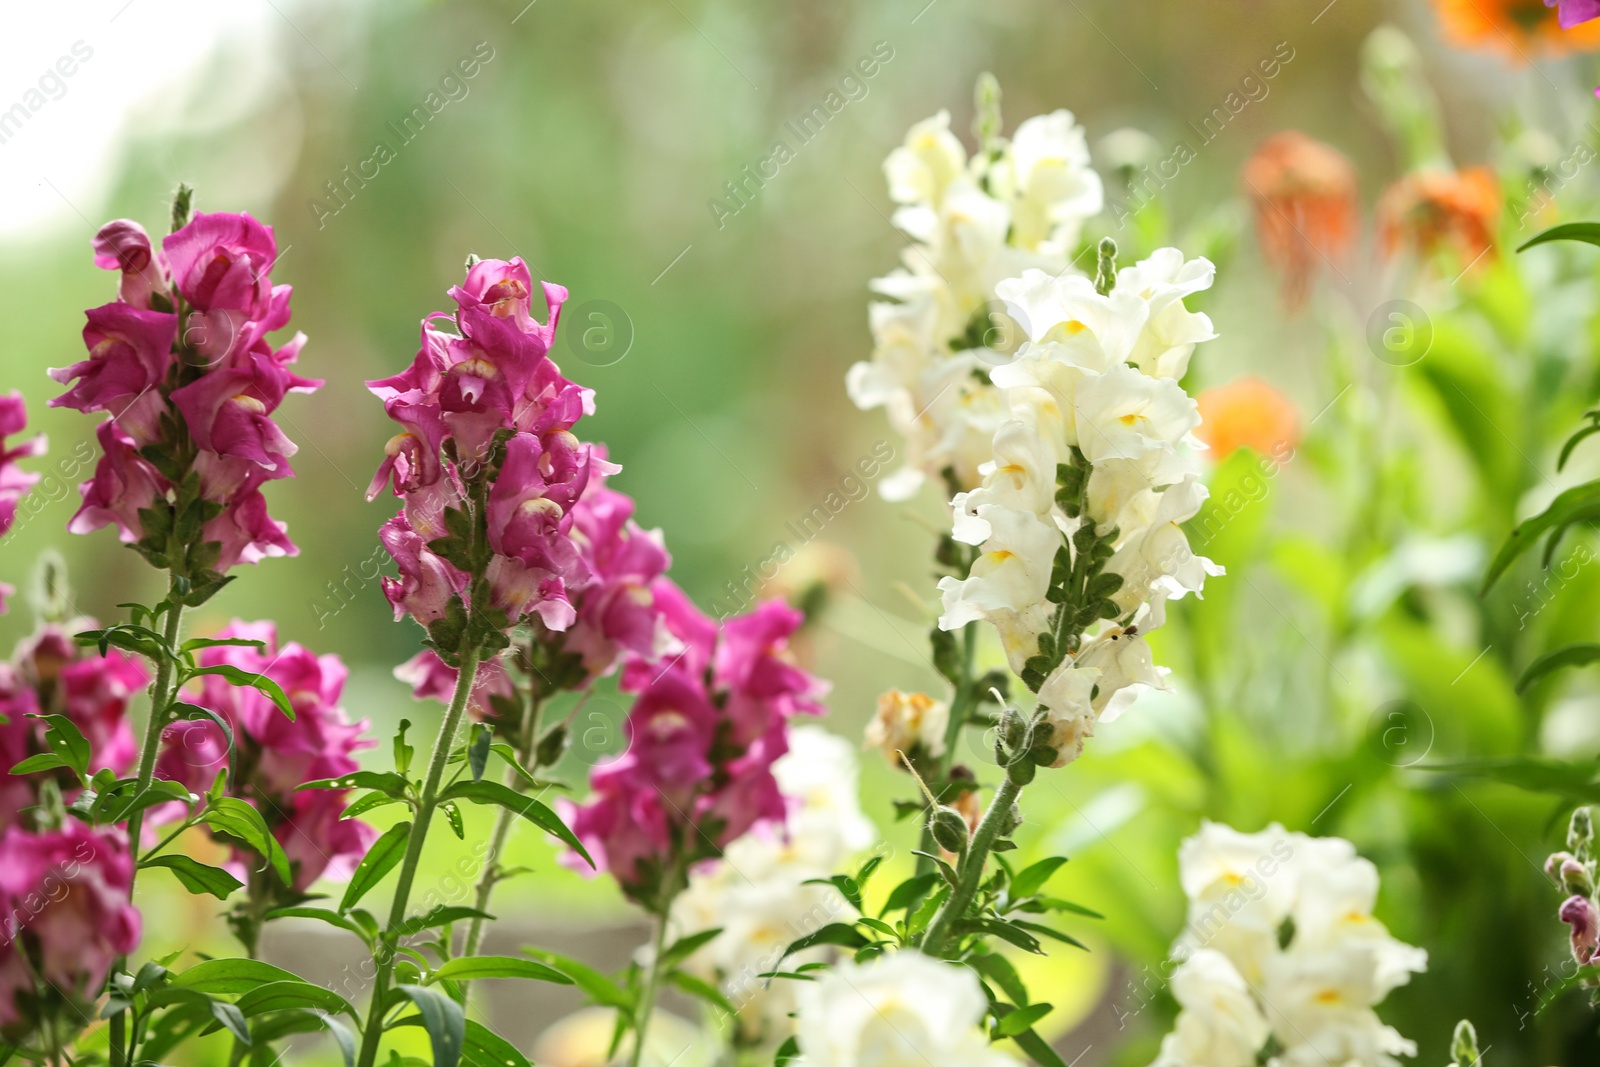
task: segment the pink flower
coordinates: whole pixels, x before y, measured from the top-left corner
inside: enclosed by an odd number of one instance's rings
[[[220,557],[214,568],[221,573],[240,563],[254,564],[266,558],[298,555],[298,548],[288,537],[286,524],[273,520],[268,513],[266,500],[258,488],[265,476],[259,473],[246,480],[246,484],[232,496],[221,514],[203,527],[202,541],[220,544]]]
[[[0,535],[4,535],[14,524],[17,507],[22,497],[40,478],[40,474],[23,472],[15,461],[21,458],[43,454],[47,445],[42,434],[14,448],[6,449],[3,438],[22,432],[26,426],[26,407],[20,392],[13,390],[9,395],[0,395]]]
[[[1562,904],[1558,913],[1560,920],[1571,927],[1571,948],[1574,959],[1580,966],[1593,962],[1600,940],[1600,920],[1588,898],[1580,895],[1573,895]]]
[[[1600,0],[1545,0],[1545,7],[1558,7],[1558,22],[1562,29],[1569,29],[1580,24],[1600,17]]]
[[[298,449],[268,416],[282,400],[283,390],[274,376],[252,369],[219,369],[171,393],[172,401],[182,414],[191,436],[202,449],[252,462],[270,472],[287,471],[287,461]]]
[[[150,507],[155,500],[164,496],[170,486],[153,467],[138,455],[134,439],[114,421],[101,423],[96,432],[103,454],[96,467],[94,476],[79,487],[83,502],[67,526],[70,533],[83,534],[114,523],[124,543],[140,541],[145,536],[138,512]]]
[[[7,913],[0,943],[0,1030],[9,1035],[25,1032],[38,1016],[19,1002],[18,994],[38,995],[27,960],[33,960],[39,976],[81,1013],[97,996],[115,959],[136,949],[141,931],[141,917],[130,901],[134,861],[121,831],[94,829],[70,819],[62,829],[36,835],[11,825],[0,834],[0,899]]]
[[[578,619],[566,642],[566,648],[581,654],[587,669],[595,676],[609,673],[624,650],[644,662],[654,662],[675,645],[658,608],[650,584],[663,574],[670,562],[660,530],[644,531],[632,521],[634,502],[624,494],[606,488],[598,478],[593,479],[572,512],[575,538],[591,577],[577,598]]]
[[[408,614],[425,626],[445,616],[450,602],[466,588],[469,577],[430,551],[424,538],[412,529],[404,514],[390,520],[379,530],[380,541],[399,565],[399,575],[395,578],[383,577],[382,583],[385,594],[394,608],[396,621]]]
[[[490,594],[490,607],[503,613],[513,623],[529,615],[537,615],[547,629],[559,632],[569,628],[577,618],[562,577],[541,567],[530,567],[514,557],[495,555],[491,559],[485,572]]]
[[[764,602],[751,613],[726,620],[712,667],[717,683],[728,691],[727,715],[734,721],[736,736],[746,744],[767,733],[773,723],[797,714],[821,714],[824,710],[819,699],[826,694],[827,685],[797,666],[787,654],[787,638],[802,624],[804,615],[780,600]]]
[[[375,499],[392,477],[394,495],[401,496],[435,484],[442,475],[440,450],[446,431],[438,407],[417,401],[419,394],[413,391],[385,401],[385,414],[405,428],[385,445],[385,458],[367,489],[367,500]]]
[[[517,434],[507,442],[505,457],[489,495],[487,517],[490,547],[498,554],[514,557],[529,567],[542,568],[575,581],[585,578],[585,568],[568,533],[572,523],[567,514],[587,479],[587,451],[569,434],[561,433],[548,452],[541,441],[530,434]]]
[[[531,317],[531,275],[522,259],[518,257],[510,261],[482,260],[472,266],[462,284],[451,288],[449,294],[462,310],[481,309],[493,317],[510,319],[519,331],[533,335],[542,342],[546,350],[552,345],[561,307],[568,295],[566,288],[550,283],[543,283],[543,290],[549,309],[548,323],[541,325]]]
[[[186,226],[163,239],[162,246],[176,287],[186,303],[201,311],[238,310],[249,319],[265,319],[272,309],[273,289],[267,273],[278,258],[272,229],[244,214],[220,213],[196,213]]]
[[[120,271],[122,276],[118,297],[123,303],[146,309],[151,306],[151,295],[160,291],[164,296],[169,284],[161,257],[154,252],[147,232],[135,221],[123,219],[105,223],[92,240],[95,265],[103,269]]]
[[[393,670],[396,679],[413,687],[413,696],[417,699],[432,699],[448,704],[453,698],[460,672],[445,664],[433,650],[426,649]],[[475,676],[468,706],[470,712],[480,719],[494,717],[493,699],[497,697],[515,700],[517,695],[511,676],[499,658],[481,660]]]
[[[671,662],[697,676],[703,675],[710,667],[719,632],[718,624],[699,610],[682,590],[664,575],[651,583],[652,608],[680,648],[671,655]],[[624,691],[637,692],[659,673],[657,668],[639,659],[629,658],[624,665],[621,687]]]
[[[298,790],[306,782],[337,777],[360,769],[353,753],[374,743],[364,736],[368,722],[351,723],[338,703],[349,672],[337,655],[317,656],[295,642],[279,647],[275,625],[269,622],[234,622],[217,636],[260,641],[264,647],[222,646],[201,653],[202,666],[230,665],[277,681],[296,712],[291,722],[267,696],[252,688],[233,685],[216,676],[205,677],[190,702],[217,713],[233,730],[242,780],[230,783],[230,792],[256,804],[295,867],[292,889],[303,890],[320,877],[346,877],[377,835],[360,822],[341,823],[348,790]],[[198,792],[209,787],[226,764],[226,737],[209,719],[176,723],[165,730],[156,774]]]
[[[131,414],[129,425],[144,442],[154,438],[155,426],[149,415],[150,404],[136,406],[149,395],[159,404],[160,396],[154,390],[165,379],[173,363],[172,347],[178,330],[178,316],[137,308],[125,303],[114,303],[88,310],[83,336],[90,357],[67,368],[49,370],[50,378],[63,384],[78,380],[67,392],[49,401],[51,407],[68,407],[85,412],[112,411],[120,420]]]

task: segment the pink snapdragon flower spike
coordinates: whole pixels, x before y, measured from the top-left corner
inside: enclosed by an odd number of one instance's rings
[[[653,586],[671,564],[660,530],[644,530],[633,521],[634,503],[628,496],[605,487],[602,476],[592,475],[590,484],[573,510],[574,536],[591,577],[577,597],[577,620],[566,642],[567,648],[579,654],[592,677],[610,673],[624,653],[649,664],[676,650],[678,644],[666,622]]]
[[[225,646],[206,649],[201,655],[202,666],[230,665],[251,674],[263,674],[281,687],[297,713],[291,721],[258,689],[233,685],[217,675],[204,677],[199,690],[185,699],[220,716],[233,731],[241,779],[227,783],[229,792],[255,805],[290,859],[294,880],[286,889],[300,894],[319,878],[347,877],[376,838],[376,830],[357,820],[341,821],[349,790],[300,788],[309,782],[338,778],[360,769],[354,753],[375,743],[365,735],[368,722],[351,723],[339,703],[349,671],[336,655],[316,655],[295,642],[280,647],[274,623],[235,621],[216,636],[261,642],[261,646]],[[205,792],[227,766],[227,737],[209,719],[194,719],[166,727],[156,777],[178,782],[193,792]],[[241,873],[250,865],[238,863]]]
[[[1600,919],[1593,905],[1587,897],[1580,895],[1573,895],[1563,902],[1558,913],[1560,920],[1570,926],[1571,950],[1575,961],[1580,965],[1586,965],[1593,961],[1600,943]]]
[[[1585,22],[1600,18],[1600,0],[1545,0],[1545,7],[1557,7],[1559,25],[1564,29],[1569,29]]]
[[[402,501],[402,513],[383,527],[379,538],[398,563],[400,575],[383,583],[397,618],[408,614],[429,631],[429,643],[452,670],[465,647],[494,651],[507,646],[507,632],[526,620],[549,632],[567,631],[578,617],[571,595],[591,578],[586,562],[573,539],[573,510],[594,471],[611,469],[570,431],[592,407],[592,395],[564,378],[548,356],[566,289],[548,283],[542,288],[550,311],[542,324],[532,315],[532,277],[521,259],[476,261],[451,293],[457,305],[453,314],[433,313],[422,321],[422,344],[407,371],[366,384],[401,430],[389,442],[367,494],[373,500],[388,486]]]
[[[764,604],[751,614],[717,625],[699,612],[663,577],[653,585],[681,651],[663,664],[629,658],[623,667],[622,688],[638,695],[627,719],[629,746],[621,756],[596,768],[590,775],[591,797],[583,806],[567,805],[564,813],[578,837],[633,901],[660,914],[683,887],[690,865],[719,855],[727,845],[756,826],[783,823],[788,810],[771,768],[788,749],[788,722],[793,715],[820,713],[824,685],[789,661],[786,638],[799,626],[798,614],[778,602]]]
[[[200,604],[221,586],[230,567],[297,552],[283,525],[271,519],[260,489],[266,481],[289,477],[296,448],[272,417],[289,392],[312,392],[323,383],[292,373],[306,338],[300,333],[275,348],[267,336],[289,324],[291,290],[268,277],[278,255],[271,229],[245,214],[198,214],[155,248],[143,228],[128,219],[107,223],[94,238],[95,263],[121,275],[117,301],[88,311],[84,337],[88,358],[49,373],[69,388],[51,404],[110,415],[97,434],[104,455],[92,478],[80,487],[83,503],[68,528],[82,534],[109,525],[153,564],[186,581],[185,603]],[[152,510],[167,512],[152,531],[140,516]],[[200,474],[197,493],[189,476]]]
[[[71,819],[61,829],[35,834],[13,824],[0,833],[0,904],[7,912],[6,937],[0,940],[0,1036],[19,1041],[44,1019],[56,1019],[75,1028],[87,1018],[115,960],[138,947],[142,919],[130,901],[134,861],[123,834],[117,830],[97,830]]]

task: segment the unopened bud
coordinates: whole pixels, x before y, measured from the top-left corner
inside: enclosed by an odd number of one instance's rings
[[[1591,815],[1589,808],[1585,806],[1576,809],[1572,815],[1567,838],[1568,847],[1574,852],[1582,853],[1591,844],[1593,837],[1593,829]]]
[[[1475,1029],[1469,1020],[1463,1019],[1456,1026],[1451,1045],[1451,1054],[1456,1067],[1477,1067],[1480,1057],[1477,1037]]]
[[[932,836],[937,844],[946,851],[955,854],[963,853],[967,848],[969,840],[968,824],[964,816],[952,807],[938,806],[931,816],[928,824]]]
[[[568,731],[565,723],[558,723],[549,730],[539,739],[535,754],[538,767],[550,767],[557,763],[566,751],[568,740]]]

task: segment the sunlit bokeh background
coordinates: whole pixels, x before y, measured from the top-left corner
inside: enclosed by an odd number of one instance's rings
[[[853,472],[881,442],[902,448],[880,414],[855,411],[843,391],[845,368],[868,354],[867,280],[892,268],[904,239],[891,229],[880,162],[912,123],[946,107],[966,136],[977,74],[999,76],[1007,125],[1064,106],[1084,122],[1111,200],[1130,203],[1126,175],[1194,148],[1128,225],[1109,210],[1087,236],[1113,235],[1133,254],[1166,239],[1219,262],[1219,285],[1199,301],[1219,329],[1185,381],[1192,393],[1254,374],[1288,400],[1306,460],[1286,466],[1206,550],[1231,568],[1202,607],[1185,602],[1158,650],[1176,686],[1105,729],[1082,761],[1030,791],[1024,849],[1072,856],[1057,890],[1108,915],[1073,931],[1093,948],[1025,963],[1065,1056],[1080,1064],[1148,1064],[1174,1010],[1158,966],[1183,919],[1174,850],[1202,817],[1348,836],[1384,870],[1380,914],[1399,936],[1431,951],[1431,970],[1391,997],[1384,1015],[1440,1063],[1455,1019],[1472,1014],[1498,1067],[1595,1062],[1594,1020],[1575,991],[1534,1012],[1565,958],[1556,895],[1538,870],[1565,817],[1553,799],[1424,775],[1370,742],[1373,719],[1394,699],[1417,702],[1437,756],[1600,751],[1592,678],[1520,702],[1508,684],[1533,649],[1592,636],[1598,582],[1588,568],[1534,613],[1513,589],[1485,607],[1474,594],[1483,561],[1516,517],[1554,494],[1552,451],[1596,392],[1594,271],[1577,251],[1507,266],[1521,238],[1594,205],[1595,170],[1579,168],[1530,219],[1526,181],[1600,139],[1591,88],[1600,68],[1577,45],[1522,36],[1540,2],[962,0],[741,5],[720,0],[386,2],[99,0],[8,8],[0,41],[0,114],[38,88],[46,101],[0,143],[0,386],[20,388],[52,445],[32,505],[0,549],[0,577],[21,586],[47,546],[66,555],[79,612],[110,620],[119,601],[159,597],[159,578],[110,533],[65,535],[92,449],[92,419],[45,407],[56,390],[43,371],[79,359],[82,310],[111,298],[114,281],[92,266],[88,239],[104,219],[128,215],[163,233],[174,186],[192,183],[200,210],[245,210],[274,225],[282,255],[273,280],[294,284],[294,325],[311,337],[299,369],[328,383],[278,413],[299,448],[295,478],[267,490],[302,554],[254,567],[191,619],[197,633],[238,617],[276,619],[283,638],[344,657],[353,670],[345,707],[386,739],[403,716],[430,732],[440,709],[415,703],[389,671],[419,648],[420,630],[394,622],[375,580],[376,530],[394,506],[362,495],[391,430],[361,381],[397,372],[414,355],[421,316],[443,306],[468,254],[524,260],[573,292],[554,358],[598,397],[583,436],[605,441],[644,523],[664,529],[677,581],[708,609],[741,607],[780,545],[795,553],[766,594],[826,579],[830,597],[800,651],[833,685],[831,728],[855,738],[884,688],[938,690],[924,650],[935,612],[929,553],[945,515],[931,492],[912,505],[886,503]],[[1412,164],[1362,85],[1361,44],[1385,22],[1410,35],[1442,114],[1446,164],[1491,166],[1506,202],[1489,257],[1424,274],[1379,256],[1373,205]],[[1307,306],[1291,311],[1258,248],[1240,168],[1266,136],[1296,128],[1344,152],[1358,173],[1361,219],[1350,257],[1320,270]],[[565,870],[545,842],[519,833],[512,858],[536,871],[503,887],[493,947],[538,944],[620,965],[643,929],[612,887]],[[1400,369],[1372,357],[1363,334],[1375,307],[1399,297],[1420,301],[1472,354]],[[225,948],[214,900],[178,895],[152,877],[139,884],[148,951]],[[267,957],[358,992],[356,943],[286,923],[268,936]],[[564,991],[491,983],[486,1018],[524,1047],[579,1002]],[[488,817],[478,812],[463,843],[435,834],[425,875],[444,896],[464,896]],[[867,809],[905,857],[915,833],[889,812],[907,785],[875,756],[863,759]],[[811,111],[869,55],[882,61],[820,132],[801,144],[786,125]],[[580,714],[595,753],[614,743],[621,709],[602,693]],[[795,156],[762,185],[744,179],[782,138]],[[844,501],[814,538],[797,524],[831,494]],[[6,648],[32,625],[22,601],[0,623]],[[331,1047],[310,1042],[290,1059],[333,1063]],[[1463,406],[1429,373],[1477,387]],[[81,60],[71,78],[46,76],[66,54]],[[444,106],[401,132],[432,93]],[[1594,475],[1592,452],[1559,478]],[[581,757],[563,768],[581,791]]]

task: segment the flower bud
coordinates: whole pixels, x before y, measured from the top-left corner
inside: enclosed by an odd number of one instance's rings
[[[1576,809],[1571,818],[1567,839],[1569,849],[1581,855],[1593,841],[1593,830],[1590,809],[1585,806]]]
[[[1560,920],[1571,927],[1571,948],[1574,959],[1580,965],[1587,965],[1593,958],[1600,940],[1600,921],[1590,900],[1586,896],[1573,895],[1563,903],[1558,913]]]
[[[928,823],[931,834],[937,844],[946,851],[955,854],[963,853],[968,846],[969,836],[967,820],[960,812],[951,807],[941,805],[934,810]]]
[[[1456,1067],[1477,1067],[1480,1057],[1476,1032],[1470,1020],[1462,1019],[1456,1026],[1451,1045],[1451,1054]]]

